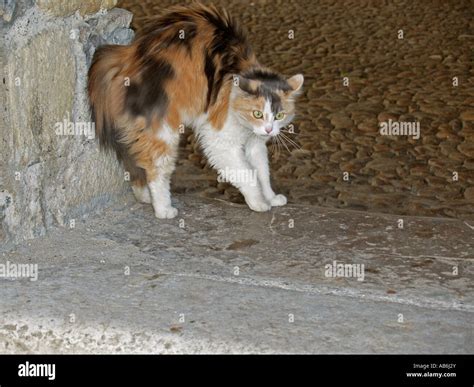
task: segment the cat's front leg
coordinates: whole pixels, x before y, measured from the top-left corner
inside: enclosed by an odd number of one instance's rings
[[[255,137],[248,142],[245,151],[246,156],[250,164],[256,169],[258,178],[262,192],[266,200],[273,206],[282,206],[287,204],[287,198],[281,194],[275,194],[271,186],[270,177],[270,173],[267,147],[264,141]]]
[[[237,187],[244,197],[247,204],[252,211],[263,212],[271,210],[271,204],[265,198],[261,191],[255,175],[255,169],[248,162],[242,148],[234,144],[230,146],[225,146],[219,141],[203,142],[205,152],[211,165],[217,170],[220,180],[228,182]]]

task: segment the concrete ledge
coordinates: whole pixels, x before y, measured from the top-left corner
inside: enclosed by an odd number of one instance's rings
[[[130,199],[106,211],[103,216],[76,224],[74,229],[61,229],[2,255],[0,262],[38,264],[39,274],[37,282],[25,278],[1,279],[0,353],[276,353],[473,353],[472,317],[474,312],[473,281],[473,226],[458,220],[404,217],[404,229],[397,229],[398,217],[394,216],[292,205],[264,214],[253,213],[243,206],[192,196],[180,196],[176,198],[181,213],[175,220],[157,221],[150,206],[137,204]],[[326,266],[334,261],[365,265],[365,279],[326,276]]]

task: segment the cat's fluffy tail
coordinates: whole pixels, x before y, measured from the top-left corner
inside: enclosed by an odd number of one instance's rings
[[[92,113],[92,117],[95,121],[96,135],[102,148],[115,151],[119,160],[122,162],[126,172],[129,172],[131,181],[138,185],[143,185],[146,181],[145,170],[137,166],[135,160],[131,157],[127,144],[121,140],[123,129],[119,121],[123,115],[125,80],[121,74],[128,60],[130,54],[130,46],[106,45],[101,47],[95,52],[90,70],[89,69],[88,90]]]

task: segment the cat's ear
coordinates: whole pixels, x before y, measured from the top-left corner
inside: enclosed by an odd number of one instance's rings
[[[297,74],[287,79],[287,83],[289,84],[291,88],[290,95],[294,95],[295,96],[299,95],[302,91],[302,87],[304,82],[304,76],[301,74]]]

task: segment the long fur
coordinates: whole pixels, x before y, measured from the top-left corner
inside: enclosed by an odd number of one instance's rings
[[[131,46],[103,46],[96,51],[89,73],[88,90],[98,138],[105,149],[114,150],[135,183],[145,185],[147,172],[152,175],[152,160],[144,154],[151,149],[146,145],[143,150],[131,145],[138,140],[131,130],[135,129],[138,133],[157,128],[166,116],[175,129],[184,121],[177,111],[185,109],[191,116],[210,111],[211,120],[219,126],[225,118],[223,112],[228,104],[226,97],[218,104],[218,96],[225,83],[230,83],[233,75],[258,64],[241,27],[224,11],[219,11],[213,6],[194,4],[190,6],[177,6],[150,21]],[[163,144],[153,143],[155,149],[166,148]],[[174,103],[170,100],[170,93],[174,94]]]
[[[130,174],[133,189],[138,200],[153,204],[157,218],[170,218],[176,216],[177,210],[172,207],[169,190],[170,178],[174,170],[178,149],[180,129],[185,125],[193,126],[211,165],[220,170],[257,168],[261,189],[245,184],[237,185],[251,208],[256,211],[266,211],[273,205],[284,205],[287,200],[271,190],[265,144],[271,132],[274,137],[293,117],[295,96],[300,92],[303,81],[303,75],[297,75],[288,79],[260,65],[249,44],[245,33],[231,16],[215,7],[195,3],[190,6],[177,6],[151,20],[130,46],[103,46],[95,53],[89,73],[88,90],[98,138],[102,147],[116,152],[118,158]],[[261,117],[255,116],[255,111],[264,113]],[[283,111],[285,118],[276,119]]]

